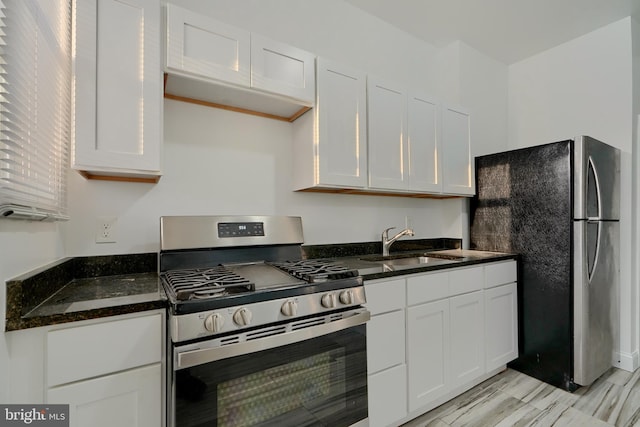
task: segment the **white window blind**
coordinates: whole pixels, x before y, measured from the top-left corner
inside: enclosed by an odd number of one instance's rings
[[[71,0],[0,0],[0,217],[20,219],[52,220],[67,219],[66,180],[70,134],[71,88]]]

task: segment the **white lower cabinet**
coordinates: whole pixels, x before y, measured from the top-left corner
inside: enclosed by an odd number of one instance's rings
[[[367,305],[373,316],[367,327],[369,385],[369,417],[371,426],[398,426],[467,390],[495,373],[518,356],[517,325],[517,261],[508,260],[411,275],[398,279],[365,283]]]
[[[405,363],[405,338],[404,334],[405,324],[405,319],[404,310],[398,310],[392,312],[373,316],[368,324],[367,345],[368,353],[368,372],[372,373],[377,372],[391,366]]]
[[[156,427],[164,425],[162,380],[163,376],[164,312],[156,311],[151,314],[108,318],[101,321],[77,324],[70,323],[47,331],[45,337],[45,354],[46,380],[45,403],[70,404],[70,427],[109,427],[113,426],[132,427]]]
[[[367,359],[369,423],[370,427],[382,427],[395,423],[407,416],[407,381],[405,349],[405,312],[406,298],[405,279],[365,282],[367,306],[373,316],[367,325]]]
[[[491,370],[495,369],[518,357],[517,306],[517,287],[516,283],[510,283],[508,284],[485,290],[485,308],[486,312],[485,321],[486,363],[486,369]]]
[[[70,404],[69,420],[72,427],[111,427],[115,426],[124,427],[157,427],[162,425],[162,409],[161,400],[162,396],[161,367],[160,363],[110,375],[69,384],[47,390],[47,402],[52,403]]]
[[[407,349],[409,398],[408,403],[409,411],[412,412],[416,410],[448,392],[450,388],[450,336],[449,331],[450,315],[449,302],[447,299],[407,308]]]
[[[369,400],[368,398],[369,416],[369,427],[381,427],[391,425],[407,416],[407,389],[406,384],[407,372],[405,363],[369,376],[368,380]]]
[[[483,290],[453,297],[449,300],[450,311],[451,383],[452,387],[457,387],[469,382],[485,373],[484,301]]]

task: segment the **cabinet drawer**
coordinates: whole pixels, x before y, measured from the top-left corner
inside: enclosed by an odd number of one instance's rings
[[[509,261],[505,262],[501,262],[493,264],[487,264],[485,268],[485,288],[489,288],[517,281],[517,265],[516,261]]]
[[[450,277],[448,272],[442,272],[440,273],[436,273],[418,276],[409,277],[407,280],[407,297],[408,305],[413,305],[448,297],[450,294],[449,284]]]
[[[405,279],[370,283],[365,283],[366,306],[373,315],[396,310],[404,308],[406,303]]]
[[[102,323],[51,331],[47,335],[47,375],[49,387],[83,379],[95,377],[160,361],[162,356],[162,318],[160,314],[149,316],[110,321]]]
[[[456,295],[471,292],[482,289],[484,286],[484,272],[483,267],[472,267],[470,268],[463,268],[451,270],[449,274],[450,291],[451,291],[450,295]]]
[[[398,364],[405,364],[405,321],[404,310],[399,310],[394,312],[373,316],[367,325],[367,368],[369,375]]]

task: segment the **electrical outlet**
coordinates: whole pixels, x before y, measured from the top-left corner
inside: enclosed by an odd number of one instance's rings
[[[95,243],[116,243],[117,217],[99,217],[97,219],[95,233]]]

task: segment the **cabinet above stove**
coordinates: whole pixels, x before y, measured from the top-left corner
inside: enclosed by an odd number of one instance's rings
[[[165,98],[256,115],[291,122],[314,106],[315,82],[314,55],[303,50],[227,24],[168,3],[166,9]]]

